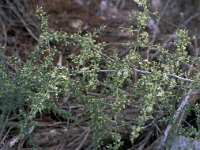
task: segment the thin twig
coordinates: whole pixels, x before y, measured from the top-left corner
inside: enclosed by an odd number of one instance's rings
[[[165,5],[162,12],[161,13],[159,17],[157,23],[157,27],[159,25],[160,21],[167,9],[167,8],[169,5],[171,1],[172,0],[168,0]]]
[[[194,82],[194,80],[188,78],[184,78],[176,75],[174,74],[164,74],[169,77],[173,77],[184,81],[190,82]]]
[[[0,16],[0,21],[2,28],[4,36],[4,48],[6,48],[7,44],[7,40],[8,42],[7,37],[7,32],[5,24],[3,22],[1,17]]]
[[[183,24],[182,23],[180,27],[185,27],[189,22],[195,18],[199,17],[200,15],[200,13],[197,13],[192,16],[190,16]]]
[[[139,145],[138,150],[140,150],[144,149],[144,147],[148,141],[151,136],[153,132],[152,130],[151,132],[149,132],[146,136],[145,134],[144,140],[141,141]]]
[[[89,135],[90,131],[90,129],[88,129],[86,134],[83,140],[82,141],[76,149],[76,150],[80,150],[87,139]]]
[[[184,78],[176,75],[175,74],[163,73],[163,75],[167,75],[166,76],[175,78],[183,81],[190,82],[194,82],[194,80],[188,78]],[[120,70],[98,70],[98,72],[104,73],[119,72],[119,71],[124,72],[129,72],[129,70],[127,69],[124,69]],[[134,69],[134,71],[142,74],[147,75],[152,74],[152,72],[142,70]],[[88,71],[78,71],[77,74],[91,73],[94,71],[90,70],[86,70]],[[70,74],[68,75],[72,76],[72,74]]]
[[[65,144],[66,146],[67,140],[65,140],[69,138],[69,135],[71,135],[71,130],[67,130],[67,129],[65,130],[69,132],[64,132],[64,135],[59,144],[56,148],[56,150],[64,150],[65,148]]]
[[[28,26],[26,22],[18,12],[17,12],[12,4],[9,4],[12,11],[18,16],[20,20],[23,24],[26,29],[33,38],[37,41],[39,41],[39,39]]]
[[[5,147],[9,147],[9,148],[13,147],[16,143],[18,143],[20,139],[19,135],[15,137],[9,142],[5,145],[4,145],[3,149]],[[35,127],[36,126],[32,126],[27,134],[27,135],[32,133],[34,131]]]
[[[0,143],[3,143],[4,138],[2,140],[3,134],[3,133],[6,127],[9,120],[9,117],[11,113],[11,112],[10,110],[6,116],[5,121],[1,128],[0,132],[0,136],[1,142]],[[7,133],[6,135],[4,137],[6,137]],[[8,131],[7,134],[9,131],[8,129]]]
[[[85,130],[82,134],[81,132],[81,136],[80,134],[78,138],[77,138],[66,146],[66,147],[70,147],[71,146],[76,142],[77,142],[87,133],[89,129]]]
[[[164,145],[166,141],[167,140],[171,130],[172,130],[172,128],[175,123],[179,123],[180,125],[181,121],[180,119],[184,118],[180,116],[182,116],[182,113],[184,113],[184,109],[189,102],[190,98],[191,98],[191,94],[194,92],[190,89],[188,93],[184,98],[176,111],[173,117],[173,121],[170,125],[169,123],[166,129],[165,128],[164,134],[161,138],[159,145],[157,146],[157,150],[160,150]]]

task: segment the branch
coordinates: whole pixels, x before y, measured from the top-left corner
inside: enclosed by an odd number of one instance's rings
[[[184,78],[176,75],[175,74],[171,74],[165,73],[162,75],[166,75],[166,76],[175,78],[183,81],[190,82],[194,82],[194,80],[188,78]],[[127,69],[124,69],[120,70],[99,70],[98,72],[104,73],[117,72],[119,71],[124,72],[129,72],[129,70]],[[151,72],[142,70],[134,69],[134,71],[139,73],[141,74],[148,75],[153,73]],[[90,70],[86,70],[88,71],[78,71],[77,74],[90,73],[94,72]],[[72,76],[72,74],[68,74],[71,76]]]
[[[76,150],[80,150],[87,139],[89,135],[90,131],[90,129],[88,129],[84,137],[84,138],[76,149]]]
[[[20,141],[20,137],[18,134],[17,136],[12,138],[9,142],[2,147],[2,149],[0,149],[1,150],[6,150],[7,148],[10,149],[11,148]],[[29,130],[29,132],[25,135],[29,135],[34,131],[35,127],[36,126],[32,126]]]
[[[189,102],[190,98],[191,98],[191,94],[194,92],[190,89],[188,93],[183,99],[181,103],[175,113],[173,117],[173,121],[170,125],[169,123],[168,125],[164,132],[164,135],[162,136],[158,146],[157,145],[157,150],[161,150],[159,149],[163,148],[164,145],[166,141],[167,140],[171,130],[172,130],[173,125],[177,123],[178,123],[178,126],[181,122],[183,117],[181,117],[184,113],[184,109]]]
[[[194,82],[194,80],[188,78],[184,78],[176,75],[174,74],[165,74],[166,76],[171,77],[177,78],[177,79],[189,82]]]

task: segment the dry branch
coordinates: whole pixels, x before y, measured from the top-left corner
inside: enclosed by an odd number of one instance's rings
[[[189,101],[191,97],[192,94],[194,93],[192,89],[191,88],[188,92],[188,93],[183,99],[175,113],[173,117],[173,122],[169,124],[168,125],[164,132],[164,134],[161,138],[159,144],[156,149],[158,150],[162,149],[165,145],[166,140],[167,142],[168,137],[171,132],[173,125],[177,124],[178,127],[182,121],[183,117],[184,112],[185,114],[185,110],[184,110],[189,103]]]

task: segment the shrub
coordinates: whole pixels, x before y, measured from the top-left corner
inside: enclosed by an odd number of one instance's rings
[[[138,1],[139,6],[143,7],[143,12],[138,14],[137,39],[126,43],[130,45],[130,50],[128,54],[122,58],[118,56],[118,52],[114,51],[111,57],[102,52],[105,43],[97,43],[94,39],[103,28],[98,29],[94,32],[85,34],[79,33],[71,34],[54,31],[48,27],[48,21],[45,13],[42,9],[38,9],[38,16],[41,22],[41,27],[42,33],[38,43],[30,54],[28,54],[28,58],[23,64],[19,65],[15,57],[7,57],[4,53],[4,49],[1,47],[0,72],[0,118],[1,130],[5,135],[5,129],[7,118],[11,116],[19,122],[20,135],[21,139],[25,138],[31,127],[35,126],[34,120],[38,115],[47,111],[51,111],[64,119],[69,119],[73,122],[79,123],[76,117],[55,103],[60,98],[73,96],[76,100],[76,103],[85,105],[83,114],[89,115],[89,124],[93,137],[93,142],[96,148],[100,147],[105,136],[112,136],[113,140],[112,144],[106,147],[110,149],[119,149],[123,142],[119,133],[119,129],[125,127],[131,128],[132,132],[130,138],[133,142],[147,127],[151,126],[154,121],[169,123],[171,121],[176,110],[177,104],[189,89],[198,89],[199,82],[199,73],[191,75],[188,71],[181,67],[184,63],[191,64],[198,64],[198,60],[188,56],[186,50],[190,40],[187,31],[183,29],[178,29],[176,33],[177,37],[173,44],[176,48],[168,49],[158,44],[153,44],[150,40],[149,34],[145,30],[150,18],[147,3]],[[54,62],[55,57],[59,52],[54,43],[59,43],[59,41],[68,45],[81,45],[81,50],[79,55],[74,54],[70,56],[72,63],[72,67],[62,66],[57,66]],[[124,111],[127,106],[137,105],[139,109],[138,117],[130,121],[124,121]],[[141,49],[145,49],[154,50],[160,53],[160,59],[151,61],[148,59],[143,59],[137,51]],[[109,116],[104,110],[111,109],[113,115]],[[195,112],[199,113],[198,109],[199,105],[195,105]],[[131,27],[131,32],[136,32]],[[186,78],[191,77],[193,80]]]

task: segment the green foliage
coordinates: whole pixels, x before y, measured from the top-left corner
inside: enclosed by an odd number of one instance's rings
[[[16,58],[8,58],[4,53],[4,48],[0,49],[0,107],[0,123],[2,128],[7,116],[11,116],[18,119],[21,138],[23,139],[29,131],[31,127],[35,125],[34,120],[38,115],[46,111],[50,111],[65,119],[70,119],[77,122],[76,116],[74,116],[60,106],[56,105],[56,101],[61,98],[73,95],[76,99],[76,104],[85,104],[84,114],[90,116],[89,125],[93,134],[93,141],[97,149],[100,147],[103,137],[112,135],[113,143],[107,146],[108,149],[119,149],[123,143],[120,135],[117,130],[122,127],[128,127],[132,129],[131,137],[132,143],[138,137],[143,129],[147,128],[151,121],[157,116],[160,122],[164,120],[168,122],[172,117],[176,108],[176,104],[180,101],[181,97],[188,88],[188,84],[184,81],[179,80],[169,76],[171,74],[181,76],[184,74],[184,70],[179,66],[183,62],[191,63],[190,59],[187,54],[186,49],[190,39],[187,34],[187,30],[179,29],[177,32],[177,39],[174,43],[176,49],[172,52],[159,45],[151,46],[148,33],[144,30],[149,20],[147,1],[135,1],[145,10],[138,15],[138,28],[136,41],[131,41],[130,51],[125,57],[120,58],[117,52],[113,52],[113,56],[108,56],[102,52],[105,43],[97,43],[94,39],[98,34],[98,32],[83,34],[78,33],[70,34],[51,30],[48,26],[48,20],[44,11],[40,8],[37,13],[40,20],[42,33],[38,43],[29,55],[27,60],[18,68]],[[51,44],[55,42],[62,42],[68,45],[80,45],[81,49],[80,54],[70,56],[73,62],[73,67],[69,68],[66,66],[56,66],[54,62],[55,56],[60,50]],[[161,61],[150,61],[142,59],[137,51],[135,51],[139,48],[153,48],[160,52]],[[138,116],[135,120],[127,121],[123,120],[125,107],[137,103],[140,111]],[[180,87],[183,92],[178,94],[173,94],[176,87]],[[138,80],[133,82],[133,75],[140,74]],[[113,116],[109,116],[104,110],[111,109]],[[166,114],[160,115],[161,111],[155,106],[158,105]],[[199,109],[196,109],[199,124]],[[198,74],[192,78],[200,80]],[[104,74],[104,79],[100,78],[100,74]],[[10,72],[9,67],[15,68]],[[166,116],[161,119],[158,116]],[[140,68],[142,71],[134,69]],[[194,83],[191,87],[195,87]]]

